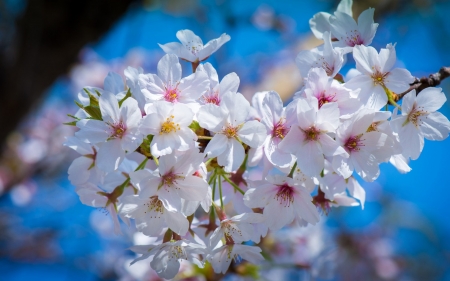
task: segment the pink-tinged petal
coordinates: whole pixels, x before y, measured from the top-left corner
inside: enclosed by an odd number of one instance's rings
[[[380,51],[379,55],[379,59],[381,68],[381,73],[386,73],[390,71],[393,67],[396,61],[396,52],[395,48],[392,44],[388,44],[386,48],[382,48]]]
[[[173,121],[174,122],[180,125],[180,127],[188,127],[192,122],[194,115],[194,114],[190,108],[184,104],[178,103],[174,104],[173,103],[172,115],[174,116]]]
[[[209,41],[202,49],[198,51],[197,56],[199,61],[201,61],[205,60],[214,52],[218,49],[217,45],[218,43],[216,39],[212,39],[214,40]]]
[[[244,195],[244,204],[249,207],[252,208],[262,208],[266,206],[267,202],[267,200],[273,196],[273,194],[269,193],[268,193],[272,188],[272,186],[267,184],[266,183],[261,181],[261,185],[257,187],[259,188],[252,188],[247,191]]]
[[[278,147],[283,151],[294,154],[298,151],[299,147],[299,146],[303,144],[305,140],[305,135],[303,131],[299,128],[297,126],[293,126],[283,140],[279,143]]]
[[[338,206],[357,206],[360,204],[356,202],[356,200],[350,197],[349,197],[345,194],[336,194],[334,197],[334,201],[336,202]]]
[[[353,49],[353,56],[355,60],[356,64],[356,68],[362,73],[369,76],[373,74],[376,70],[380,70],[380,63],[378,60],[378,54],[376,50],[372,47],[370,46],[367,47],[363,45],[358,45],[360,46],[355,46]]]
[[[77,122],[77,127],[81,129],[74,135],[81,140],[88,143],[93,143],[93,144],[105,142],[110,136],[110,127],[103,121],[87,119],[84,119]]]
[[[270,201],[264,209],[263,213],[266,225],[273,231],[279,230],[280,229],[294,220],[294,204],[287,205],[280,203],[275,199]]]
[[[242,141],[243,142],[251,147],[257,147],[263,144],[264,141],[267,135],[266,128],[263,124],[258,121],[255,120],[251,121],[245,122],[241,129],[239,129],[238,134],[239,137]]]
[[[438,112],[433,112],[424,116],[420,116],[420,129],[423,135],[426,139],[433,140],[443,140],[447,138],[450,132],[450,123],[448,119],[442,113]],[[421,93],[420,92],[419,97]]]
[[[320,138],[320,142],[322,150],[324,155],[329,156],[335,156],[339,155],[343,157],[348,157],[348,154],[342,146],[340,146],[338,142],[337,142],[327,134],[321,134]]]
[[[410,85],[414,80],[414,78],[408,70],[401,68],[396,68],[392,70],[391,70],[387,76],[385,77],[384,82],[387,88],[396,93],[401,93],[409,89]]]
[[[133,130],[129,130],[132,131],[136,131],[134,132],[130,132],[125,135],[121,140],[121,146],[123,150],[127,153],[129,153],[133,152],[141,145],[143,140],[143,136],[141,134],[137,134],[138,130],[136,128]]]
[[[350,195],[359,200],[361,205],[362,209],[364,209],[364,206],[366,195],[365,191],[355,178],[351,177],[348,180],[348,188]]]
[[[359,175],[366,181],[371,182],[375,180],[379,175],[380,171],[379,170],[378,162],[376,161],[375,157],[365,150],[361,150],[356,153],[352,153],[351,161],[353,162],[354,168],[358,175]]]
[[[184,180],[180,180],[176,182],[177,192],[182,199],[193,201],[202,201],[205,197],[207,193],[208,183],[203,179],[199,177],[195,176],[185,176]]]
[[[100,96],[99,101],[99,105],[102,115],[104,121],[111,119],[111,121],[116,122],[120,121],[120,114],[118,102],[116,97],[113,93],[105,92]]]
[[[365,45],[369,45],[371,44],[376,32],[378,25],[378,23],[374,23],[373,16],[374,18],[374,8],[369,8],[361,13],[358,18],[358,29],[360,33],[363,40],[363,44]]]
[[[314,15],[309,21],[310,28],[313,33],[318,39],[322,39],[323,33],[327,31],[330,31],[330,20],[331,14],[324,12],[319,12]]]
[[[283,103],[278,93],[274,91],[269,91],[265,96],[263,100],[262,107],[264,117],[263,118],[264,122],[268,125],[273,128],[273,125],[278,123],[283,113]]]
[[[345,13],[339,12],[341,11],[335,11],[334,16],[330,17],[330,30],[332,35],[339,40],[340,43],[346,44],[347,38],[349,36],[348,32],[351,31],[357,30],[358,26],[353,18],[349,15]]]
[[[158,157],[165,155],[170,154],[175,150],[176,150],[180,147],[181,143],[180,138],[174,133],[167,133],[169,134],[154,135],[152,142],[150,146],[151,152],[153,156]]]
[[[140,126],[140,130],[142,134],[147,135],[156,135],[160,133],[161,129],[161,119],[156,112],[143,117]]]
[[[176,33],[176,36],[184,46],[198,46],[203,47],[203,43],[200,37],[194,34],[191,30],[185,29],[186,30],[181,30]]]
[[[127,98],[122,104],[120,108],[120,113],[121,119],[126,125],[127,129],[132,128],[136,128],[139,124],[140,120],[142,119],[142,115],[139,109],[138,104],[136,100],[132,98]]]
[[[219,85],[219,91],[221,95],[228,92],[235,93],[237,92],[240,82],[240,80],[236,73],[233,72],[225,76],[221,81]]]
[[[334,171],[338,174],[344,178],[349,178],[352,174],[354,169],[353,162],[351,159],[351,156],[350,158],[346,158],[341,156],[335,156],[333,159],[332,163]]]
[[[317,120],[316,122],[320,124],[319,128],[325,130],[328,132],[332,132],[336,130],[340,123],[339,118],[340,114],[338,104],[335,102],[331,102],[323,105],[320,109],[317,114]]]
[[[262,261],[264,261],[264,257],[260,254],[261,250],[259,247],[255,246],[251,246],[240,244],[235,244],[233,247],[233,253],[240,255],[242,258],[254,264],[258,264]]]
[[[108,199],[104,196],[97,193],[103,191],[93,184],[87,183],[86,185],[79,187],[76,188],[76,192],[79,196],[81,202],[85,205],[92,206],[92,207],[101,208],[105,207],[108,201]]]
[[[173,212],[177,211],[180,212],[182,207],[182,202],[180,197],[176,191],[177,186],[173,185],[167,186],[168,185],[164,185],[160,188],[159,188],[157,192],[158,198],[162,203],[164,207],[167,211],[171,211]]]
[[[198,66],[196,71],[204,71],[207,75],[210,81],[210,88],[213,89],[219,84],[219,80],[217,72],[215,68],[208,62],[202,65],[201,63],[199,66]],[[225,78],[224,76],[223,80]]]
[[[178,101],[185,103],[194,102],[203,95],[209,90],[210,83],[207,74],[203,71],[198,71],[182,79],[178,87],[180,91],[180,95]]]
[[[228,149],[230,144],[228,143],[232,140],[229,140],[225,135],[221,134],[216,134],[208,144],[206,148],[205,149],[204,153],[207,154],[207,157],[212,158],[222,154]]]
[[[370,109],[379,110],[385,106],[387,104],[388,100],[386,93],[382,87],[378,85],[372,88],[373,91],[366,103],[366,107]]]
[[[313,224],[313,225],[319,222],[320,216],[317,209],[313,203],[312,202],[312,197],[307,191],[300,187],[296,187],[297,189],[298,195],[295,196],[294,208],[297,219],[298,220],[299,220],[303,219],[309,223]]]
[[[113,94],[117,94],[125,90],[123,79],[120,75],[114,72],[109,72],[107,76],[104,81],[104,90],[108,92]]]
[[[163,45],[162,44],[158,44],[161,48],[166,54],[173,54],[177,56],[182,59],[192,62],[196,62],[196,56],[191,53],[186,47],[181,44],[177,42],[170,42],[172,43],[167,43]]]
[[[69,167],[68,172],[68,177],[70,181],[73,185],[80,185],[86,183],[86,182],[89,178],[90,174],[91,173],[89,169],[91,166],[93,162],[93,160],[89,158],[82,156],[83,157],[76,158]]]
[[[429,112],[433,112],[436,111],[442,107],[442,106],[446,101],[447,100],[445,94],[443,93],[441,88],[438,88],[430,87],[423,90],[422,90],[416,98],[417,105],[421,108],[419,109],[425,111]]]
[[[403,118],[397,118],[390,122],[395,129],[399,136],[401,146],[403,150],[402,154],[407,157],[409,157],[413,160],[416,160],[419,156],[423,148],[424,142],[424,138],[422,134],[419,130],[413,123],[409,122],[403,126],[404,122],[400,123]]]
[[[247,164],[249,167],[253,167],[257,166],[260,162],[264,155],[264,150],[263,146],[261,146],[254,148],[255,147],[250,148],[248,154],[248,160]]]
[[[316,123],[318,102],[316,98],[314,97],[309,98],[311,99],[299,99],[297,105],[297,118],[299,127],[303,129],[307,129]]]
[[[99,148],[96,161],[97,166],[103,171],[107,172],[111,172],[117,169],[120,164],[123,160],[125,156],[125,152],[122,148],[120,139],[115,139],[108,141],[99,145]]]
[[[322,65],[320,61],[321,55],[317,53],[313,52],[309,50],[304,50],[300,51],[295,60],[296,64],[300,71],[302,78],[306,78],[310,69],[314,67],[321,67]]]
[[[83,155],[93,154],[94,152],[92,145],[91,145],[80,140],[79,138],[72,136],[73,137],[68,137],[67,136],[66,141],[63,145],[71,148],[80,154]]]
[[[204,153],[199,153],[199,149],[192,149],[188,151],[179,156],[173,166],[173,172],[177,174],[187,175],[191,175],[197,171],[203,161],[204,157]],[[199,201],[201,200],[196,200]]]
[[[181,80],[182,74],[182,69],[177,56],[172,54],[166,54],[158,63],[157,67],[158,75],[161,79],[167,85],[173,86],[173,87]]]
[[[233,138],[228,141],[228,149],[226,150],[221,154],[217,157],[218,164],[224,166],[224,171],[229,172],[230,172],[234,171],[238,169],[242,163],[245,157],[245,152],[243,147],[241,143],[236,140],[236,139]]]
[[[165,92],[165,87],[166,87],[163,81],[157,75],[153,74],[140,74],[139,77],[139,82],[138,82],[141,89],[142,94],[147,98],[150,100],[158,100],[163,99]]]
[[[412,90],[403,97],[401,107],[402,115],[406,116],[407,115],[413,110],[414,105],[416,101],[416,91],[414,90]]]
[[[138,231],[142,232],[143,234],[151,237],[155,237],[159,236],[161,232],[166,226],[166,221],[164,217],[160,213],[152,212],[148,212],[148,216],[150,217],[150,220],[142,221],[140,223],[136,223],[136,227]]]
[[[272,139],[269,135],[270,140],[266,141],[264,146],[264,150],[265,154],[266,155],[268,160],[273,164],[280,167],[284,167],[289,166],[293,159],[293,155],[290,155],[292,154],[281,151],[278,147],[277,139]]]
[[[357,97],[360,99],[363,104],[367,102],[367,101],[371,95],[374,87],[374,84],[372,78],[366,75],[358,75],[353,77],[348,81],[348,82],[344,84],[345,87],[352,90],[360,90]]]
[[[219,132],[223,128],[225,120],[227,113],[223,109],[223,108],[213,104],[207,104],[202,106],[197,114],[197,119],[201,127],[213,132]]]
[[[168,211],[165,213],[166,217],[166,222],[169,228],[176,233],[182,236],[186,234],[189,228],[189,223],[187,219],[179,212],[174,212]]]
[[[297,163],[298,167],[302,170],[305,175],[313,177],[318,176],[324,168],[324,158],[323,153],[318,143],[314,141],[309,141],[305,143],[298,143],[298,150],[296,154],[297,158]]]
[[[228,111],[229,116],[228,121],[232,126],[236,126],[240,125],[244,123],[250,111],[250,105],[243,95],[239,93],[233,94],[229,92],[223,95],[222,103]]]
[[[409,162],[407,158],[400,154],[398,154],[392,156],[389,161],[400,173],[404,174],[409,172],[412,170],[408,164],[408,162]]]

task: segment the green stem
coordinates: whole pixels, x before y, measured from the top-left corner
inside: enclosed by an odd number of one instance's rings
[[[224,208],[223,203],[222,187],[221,175],[219,174],[217,178],[218,178],[219,186],[219,190],[220,200],[222,210]]]
[[[224,179],[235,188],[235,190],[239,191],[243,196],[246,193],[241,189],[227,177],[225,176],[223,176]]]
[[[148,160],[147,156],[141,163],[135,170],[135,171],[142,170],[145,166]]]
[[[213,138],[210,136],[198,136],[198,139],[201,140],[210,140]]]
[[[157,157],[153,156],[153,159],[156,165],[159,167],[159,161]]]
[[[296,161],[293,166],[288,176],[288,177],[293,178],[293,174],[295,170],[297,167],[297,161]]]

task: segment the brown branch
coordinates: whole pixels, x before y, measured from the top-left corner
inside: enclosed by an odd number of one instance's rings
[[[450,76],[450,67],[442,67],[439,71],[439,72],[429,75],[429,77],[415,78],[415,80],[411,85],[410,83],[410,88],[406,91],[402,93],[396,95],[395,100],[396,101],[398,101],[404,97],[405,95],[413,90],[416,90],[416,95],[421,91],[426,88],[430,87],[434,87],[438,85],[445,79]]]

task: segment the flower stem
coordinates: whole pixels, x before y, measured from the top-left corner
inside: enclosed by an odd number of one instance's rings
[[[296,161],[293,166],[288,176],[288,177],[293,178],[293,174],[295,170],[297,167],[297,161]]]
[[[198,136],[198,139],[203,140],[210,140],[213,138],[210,136]]]
[[[227,177],[225,176],[223,176],[224,179],[235,188],[235,190],[239,191],[243,196],[246,193],[241,189]]]
[[[223,176],[219,174],[217,178],[218,180],[219,186],[219,190],[220,200],[222,210],[224,208],[223,203],[222,187],[222,182],[221,177]]]
[[[148,160],[148,158],[145,158],[135,170],[135,171],[142,170],[145,166]]]

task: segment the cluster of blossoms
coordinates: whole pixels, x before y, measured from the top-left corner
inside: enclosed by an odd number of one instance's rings
[[[409,91],[398,106],[398,94],[407,91],[414,79],[406,69],[394,68],[396,60],[395,45],[389,44],[378,52],[370,46],[378,25],[373,22],[373,9],[365,10],[356,21],[351,17],[351,1],[343,0],[334,14],[318,13],[310,22],[313,33],[325,43],[321,46],[298,54],[296,61],[304,80],[303,87],[286,107],[275,91],[257,92],[250,103],[238,91],[240,80],[234,72],[220,79],[211,63],[201,63],[231,38],[226,34],[205,44],[190,30],[178,31],[177,38],[182,42],[159,45],[167,54],[158,62],[156,74],[145,74],[142,70],[129,67],[124,71],[126,86],[120,74],[108,73],[103,88],[87,87],[80,91],[77,104],[80,108],[71,124],[79,128],[74,137],[68,138],[66,144],[82,155],[69,167],[69,178],[84,204],[108,210],[115,222],[116,231],[120,232],[120,220],[130,226],[133,219],[137,230],[156,241],[150,245],[135,245],[132,250],[141,255],[136,261],[151,258],[150,265],[161,278],[171,279],[178,273],[181,261],[186,260],[201,267],[208,261],[216,273],[226,273],[232,261],[239,262],[242,258],[254,264],[264,260],[259,247],[255,245],[270,231],[275,231],[291,224],[302,226],[319,223],[321,213],[328,213],[333,206],[364,206],[365,192],[356,179],[372,182],[380,175],[379,164],[388,161],[403,173],[410,171],[408,159],[417,159],[423,149],[424,139],[444,140],[450,132],[450,122],[438,110],[447,99],[439,88],[426,88],[417,97],[415,91]],[[345,81],[339,72],[350,52],[357,64],[351,78]],[[263,168],[260,178],[250,180],[247,175],[248,168],[259,165]],[[184,77],[179,59],[191,62],[194,73]],[[230,201],[233,208],[223,208]]]

